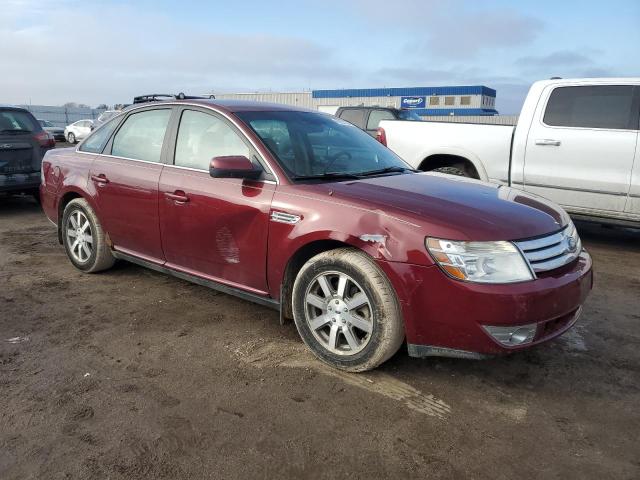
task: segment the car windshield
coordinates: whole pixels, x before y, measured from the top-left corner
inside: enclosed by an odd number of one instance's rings
[[[34,124],[35,121],[28,112],[17,110],[0,110],[0,133],[21,133],[38,131],[42,128]]]
[[[318,178],[334,179],[338,177],[355,178],[370,175],[411,171],[411,167],[392,152],[363,131],[349,123],[332,116],[319,113],[290,111],[257,111],[253,112],[240,112],[236,114],[257,134],[276,157],[281,165],[293,179]]]
[[[407,110],[400,110],[399,114],[398,115],[399,119],[403,120],[418,121],[422,121],[422,118],[413,111]]]
[[[40,124],[44,127],[54,127],[54,126],[51,122],[44,120],[38,120]]]

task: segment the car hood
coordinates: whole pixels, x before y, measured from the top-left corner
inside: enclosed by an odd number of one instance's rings
[[[390,175],[361,180],[318,185],[331,190],[331,194],[336,201],[354,203],[357,207],[380,211],[385,214],[403,219],[424,228],[425,234],[447,239],[484,241],[495,240],[518,240],[547,234],[558,230],[570,221],[566,212],[560,207],[538,196],[502,185],[496,185],[462,177],[429,173]]]

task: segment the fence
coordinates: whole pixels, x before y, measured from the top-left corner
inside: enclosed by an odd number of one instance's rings
[[[30,111],[36,118],[49,121],[54,125],[60,127],[64,127],[79,120],[90,119],[96,119],[104,110],[100,109],[84,108],[78,108],[51,106],[32,105],[19,105]]]

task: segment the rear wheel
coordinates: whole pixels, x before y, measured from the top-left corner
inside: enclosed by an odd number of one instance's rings
[[[470,177],[470,176],[467,172],[460,168],[452,166],[447,166],[449,167],[442,167],[431,170],[434,172],[438,172],[457,176]]]
[[[295,323],[304,342],[319,359],[332,366],[347,371],[358,372],[373,369],[395,354],[404,339],[404,330],[399,306],[395,292],[386,276],[371,258],[363,252],[349,248],[342,248],[319,254],[308,261],[299,272],[293,287],[293,306]]]
[[[76,268],[88,273],[96,272],[110,268],[114,264],[115,260],[107,243],[105,235],[96,215],[86,200],[78,198],[69,202],[64,210],[62,221],[62,232],[63,244],[70,260]]]
[[[67,139],[68,143],[75,144],[76,142],[76,138],[73,132],[69,132],[67,136]]]

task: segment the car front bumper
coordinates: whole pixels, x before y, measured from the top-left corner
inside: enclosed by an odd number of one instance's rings
[[[379,262],[395,288],[402,308],[409,354],[418,357],[437,355],[458,357],[477,358],[521,350],[557,337],[573,326],[580,314],[582,306],[593,285],[592,261],[588,253],[584,250],[577,260],[568,265],[540,275],[536,280],[510,284],[483,284],[457,281],[447,276],[436,266],[423,266],[392,262]],[[526,343],[506,346],[489,333],[486,327],[496,327],[503,330],[531,325],[534,331]]]

